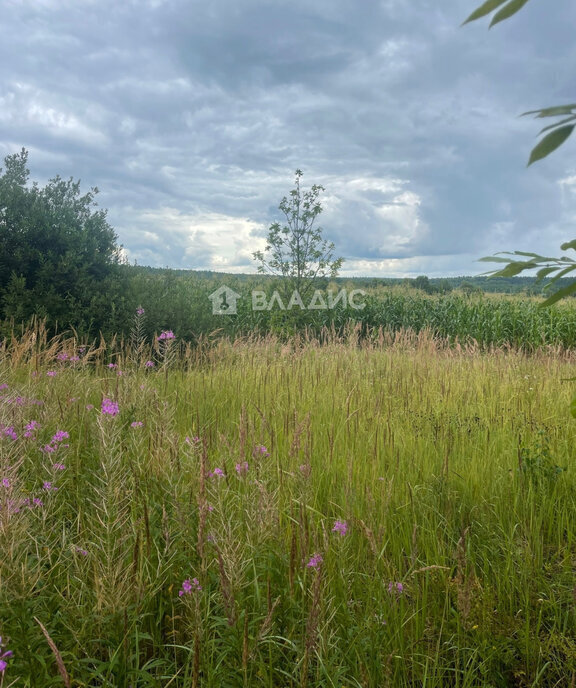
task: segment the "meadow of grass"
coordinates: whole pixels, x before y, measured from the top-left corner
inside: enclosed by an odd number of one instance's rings
[[[45,341],[37,330],[0,346],[0,655],[0,686],[11,686],[336,687],[433,686],[576,686],[576,486],[572,463],[575,428],[569,412],[575,356],[568,350],[547,348],[529,354],[507,347],[454,346],[425,332],[374,333],[361,339],[353,328],[344,335],[279,341],[273,337],[201,341],[194,349],[164,338],[150,352],[142,341],[83,348],[74,338]]]

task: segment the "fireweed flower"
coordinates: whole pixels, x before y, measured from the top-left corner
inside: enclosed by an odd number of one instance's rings
[[[182,588],[179,592],[179,596],[181,597],[186,594],[191,594],[194,590],[199,591],[203,590],[197,578],[192,579],[188,579],[184,580],[182,584]]]
[[[17,440],[18,436],[13,426],[7,426],[9,427],[4,427],[2,431],[5,436],[8,437],[13,440]]]
[[[119,408],[117,403],[107,398],[105,398],[102,402],[101,410],[102,414],[107,415],[116,416],[119,412]]]
[[[77,553],[83,556],[87,556],[88,555],[88,551],[79,547],[76,547],[75,550]]]
[[[25,430],[24,435],[25,438],[33,438],[35,430],[39,428],[39,424],[38,422],[33,420],[25,426]]]
[[[60,353],[57,357],[57,360],[61,361],[65,361],[69,359],[69,358],[68,354],[64,353]]]
[[[398,595],[402,594],[404,590],[404,586],[403,583],[399,582],[389,582],[388,587],[389,594],[390,593],[394,593],[394,592]]]
[[[142,426],[144,425],[142,421],[135,421],[131,423],[131,427],[134,428],[144,427]]]
[[[150,360],[146,361],[145,364],[144,364],[146,368],[151,368],[155,367],[155,363],[153,361]]]
[[[345,536],[347,534],[348,526],[346,521],[344,521],[336,520],[332,529],[332,532],[337,533],[341,536]]]
[[[13,652],[9,650],[2,652],[3,643],[2,642],[2,637],[0,637],[0,675],[4,672],[7,667],[7,662],[5,661],[13,656]]]
[[[162,331],[160,335],[156,339],[160,341],[167,340],[171,340],[175,339],[175,335],[174,335],[173,331],[169,330],[167,331]]]
[[[197,436],[194,436],[191,438],[188,436],[185,437],[185,442],[190,445],[195,447],[199,445],[201,443],[201,439]]]
[[[49,377],[55,377],[57,374],[57,372],[55,371],[47,371],[46,375]]]
[[[1,483],[2,487],[6,488],[10,488],[11,484],[9,479],[7,478],[3,478],[1,481]]]
[[[115,369],[119,366],[115,363],[110,363],[106,366],[110,369]]]
[[[45,481],[43,484],[43,489],[47,491],[57,491],[58,489],[57,487],[53,485],[51,481]]]
[[[61,471],[66,469],[66,467],[64,464],[60,463],[54,463],[52,467],[54,471]]]
[[[255,457],[260,456],[266,457],[270,456],[270,455],[267,448],[263,445],[256,445],[256,446],[253,451],[253,454]]]
[[[317,569],[323,561],[323,558],[321,554],[314,554],[310,559],[307,564],[306,563],[307,568]]]
[[[213,478],[213,477],[220,478],[226,477],[225,476],[225,474],[221,468],[216,468],[208,473],[208,477]]]
[[[140,316],[144,315],[145,311],[145,309],[140,306],[136,309],[136,313],[139,317]]]
[[[52,443],[59,443],[63,441],[65,439],[69,439],[69,432],[60,430],[56,432],[56,433],[52,438]]]
[[[245,475],[248,471],[249,470],[249,466],[248,462],[245,461],[241,463],[237,463],[235,466],[235,469],[238,475],[241,476]]]

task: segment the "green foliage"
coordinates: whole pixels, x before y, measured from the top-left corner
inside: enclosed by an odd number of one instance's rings
[[[546,157],[562,145],[572,133],[576,124],[568,124],[576,120],[576,103],[565,105],[547,107],[522,113],[524,115],[534,115],[538,118],[561,117],[561,120],[543,128],[539,133],[550,132],[532,149],[527,166]],[[464,24],[477,20],[486,16],[501,7],[499,11],[495,13],[490,23],[490,27],[513,16],[527,4],[528,0],[488,0],[479,7],[465,20]]]
[[[122,308],[124,290],[116,234],[106,220],[106,211],[94,209],[97,189],[81,195],[79,182],[54,177],[43,189],[36,184],[29,186],[28,153],[23,149],[20,153],[5,157],[5,168],[0,177],[0,318],[19,321],[35,316],[46,318],[52,330],[71,326],[96,333],[107,325],[115,325],[117,310]]]
[[[258,269],[261,274],[269,274],[282,278],[282,293],[287,294],[297,290],[302,297],[310,293],[319,280],[329,277],[336,277],[345,259],[334,257],[335,245],[322,238],[322,228],[315,226],[316,220],[323,210],[319,198],[325,188],[319,185],[313,185],[310,190],[303,192],[300,187],[300,181],[303,174],[301,170],[295,170],[295,187],[290,193],[290,197],[284,197],[279,205],[279,209],[285,217],[285,224],[275,222],[270,226],[265,249],[254,253],[253,257],[260,264]]]
[[[548,688],[572,683],[576,668],[573,562],[576,531],[573,470],[548,478],[548,466],[568,464],[573,454],[573,430],[557,419],[565,409],[568,392],[555,382],[571,373],[572,361],[552,353],[529,356],[513,350],[449,350],[428,334],[358,340],[353,331],[327,337],[324,347],[313,339],[245,338],[204,342],[199,350],[187,350],[166,370],[141,368],[130,348],[119,349],[111,342],[81,351],[73,338],[44,343],[39,331],[0,345],[0,520],[3,554],[0,567],[0,632],[5,650],[14,652],[0,681],[5,686],[62,686],[59,657],[73,686],[250,688],[354,686],[537,686]],[[520,436],[532,465],[530,474],[516,470]],[[70,434],[54,452],[41,451],[59,429]],[[119,402],[116,417],[100,412],[103,397]],[[195,578],[201,587],[179,596],[184,581]],[[111,348],[122,373],[106,366]],[[333,531],[337,521],[348,524],[345,536]],[[33,419],[39,423],[30,437],[23,432]],[[318,568],[307,566],[317,553],[323,557]],[[56,653],[35,618],[46,628]],[[210,476],[218,466],[225,476]]]
[[[522,447],[519,454],[519,468],[522,475],[534,485],[541,487],[554,482],[565,469],[554,462],[550,446],[550,440],[545,431],[540,431],[538,437],[532,446],[526,447]]]
[[[535,253],[519,251],[512,252],[502,252],[493,256],[481,258],[480,262],[493,262],[506,264],[504,268],[486,273],[496,277],[513,277],[527,270],[538,270],[536,277],[537,283],[542,283],[546,289],[556,285],[558,281],[565,277],[576,269],[576,261],[567,255],[559,258],[545,257]],[[576,282],[571,282],[551,294],[540,306],[545,307],[550,306],[566,296],[570,296],[576,292]],[[561,250],[576,250],[576,239],[561,245]],[[503,258],[502,255],[511,255],[527,257],[529,260],[512,260],[508,258]]]
[[[465,20],[464,24],[481,18],[491,13],[499,7],[504,6],[493,16],[490,27],[499,22],[510,17],[521,9],[529,0],[487,0],[478,8]]]

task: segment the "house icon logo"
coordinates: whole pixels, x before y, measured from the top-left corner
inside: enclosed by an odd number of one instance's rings
[[[208,296],[212,303],[212,313],[216,315],[224,315],[237,314],[237,300],[242,296],[227,286],[222,286]]]

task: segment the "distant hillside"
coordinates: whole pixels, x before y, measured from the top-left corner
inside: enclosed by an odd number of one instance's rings
[[[550,294],[570,284],[572,280],[567,278],[559,280],[550,291],[544,288],[545,282],[537,284],[535,276],[519,276],[508,278],[492,278],[484,276],[466,276],[435,278],[429,278],[423,275],[415,278],[357,277],[339,277],[331,281],[341,284],[352,283],[357,286],[366,288],[382,286],[396,286],[400,285],[411,286],[436,293],[448,292],[455,289],[474,292],[513,294],[520,293],[531,295]],[[163,268],[156,268],[144,266],[127,266],[129,270],[140,274],[188,278],[205,279],[210,282],[221,281],[228,279],[236,283],[259,281],[265,281],[273,277],[251,273],[229,273],[206,270],[191,270]]]

